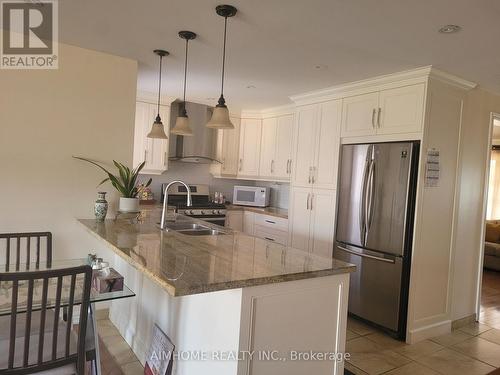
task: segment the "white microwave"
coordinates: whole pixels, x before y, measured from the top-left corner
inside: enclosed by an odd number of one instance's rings
[[[237,205],[241,205],[259,207],[265,207],[269,206],[270,194],[270,189],[267,187],[241,186],[234,186],[233,197],[233,204]]]

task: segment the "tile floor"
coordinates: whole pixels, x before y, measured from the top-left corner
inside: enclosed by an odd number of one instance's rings
[[[355,374],[418,375],[478,375],[487,374],[500,367],[500,272],[484,271],[480,321],[458,329],[449,334],[423,341],[413,345],[409,345],[393,339],[356,320],[349,319],[348,324],[346,351],[352,355],[345,368]],[[144,369],[125,341],[107,317],[107,311],[102,311],[98,316],[98,324],[101,343],[101,359],[103,375],[142,375]]]
[[[447,335],[441,336],[410,345],[397,341],[353,319],[349,319],[348,326],[346,352],[351,353],[351,359],[346,365],[347,369],[355,374],[417,375],[478,375],[487,374],[500,367],[500,272],[484,271],[480,323],[474,323],[456,330]]]

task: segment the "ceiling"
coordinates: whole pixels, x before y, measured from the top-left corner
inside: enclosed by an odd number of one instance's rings
[[[239,13],[229,21],[225,98],[230,109],[243,109],[257,110],[287,104],[291,95],[379,75],[430,65],[478,83],[489,90],[500,92],[500,50],[498,46],[500,31],[500,0],[231,0],[230,4],[238,7]],[[211,0],[64,0],[59,2],[60,41],[139,60],[138,90],[155,92],[157,85],[157,71],[158,61],[152,50],[159,47],[172,53],[166,60],[164,79],[164,95],[181,97],[183,73],[184,41],[178,38],[177,31],[186,29],[196,32],[200,36],[190,43],[190,55],[187,100],[212,104],[216,104],[220,88],[220,74],[223,19],[215,14],[214,7],[222,2]],[[445,24],[458,24],[464,29],[456,34],[440,34],[437,30]]]

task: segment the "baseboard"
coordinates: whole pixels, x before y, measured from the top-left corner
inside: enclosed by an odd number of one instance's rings
[[[472,315],[459,319],[452,321],[451,327],[453,331],[454,330],[463,327],[475,322],[476,320],[476,314],[472,314]]]
[[[131,348],[134,353],[142,364],[143,366],[145,363],[145,359],[147,351],[149,346],[140,339],[136,334],[136,330],[130,326],[130,322],[129,318],[118,310],[112,309],[109,317],[111,321],[117,328],[121,335]]]
[[[442,335],[447,334],[451,332],[452,324],[451,320],[444,321],[435,323],[409,331],[407,337],[407,343],[412,344],[422,341],[426,339]]]

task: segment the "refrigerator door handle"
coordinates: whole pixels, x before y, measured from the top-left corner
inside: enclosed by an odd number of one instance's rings
[[[366,220],[367,232],[368,233],[371,227],[373,220],[374,207],[375,193],[375,185],[376,187],[375,180],[376,176],[375,175],[375,160],[371,160],[370,164],[368,176],[369,186],[368,193],[367,216]]]
[[[367,181],[369,165],[369,161],[368,157],[370,153],[370,148],[368,148],[365,164],[363,172],[362,183],[362,187],[360,193],[360,198],[359,213],[358,217],[359,219],[360,239],[363,246],[366,244],[366,235],[365,237],[366,231],[366,197],[367,193],[366,189],[368,180]]]
[[[351,254],[365,258],[367,258],[388,263],[396,264],[394,259],[389,259],[375,256],[367,254],[361,253],[354,251],[342,246],[338,245],[337,246],[338,248],[342,250]]]

